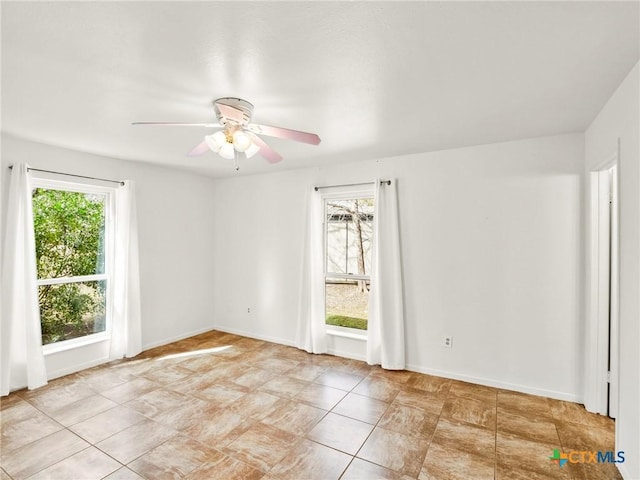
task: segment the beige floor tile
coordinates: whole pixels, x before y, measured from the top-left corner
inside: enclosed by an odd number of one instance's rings
[[[495,430],[496,426],[496,408],[495,404],[488,404],[480,400],[468,398],[452,396],[448,396],[442,409],[441,416],[448,419],[461,421],[472,424]]]
[[[105,480],[145,480],[141,476],[126,467],[122,467],[108,476],[103,479]]]
[[[355,455],[364,443],[373,429],[373,425],[336,414],[329,413],[307,434],[307,438],[321,444],[352,455]]]
[[[405,385],[409,381],[413,374],[413,373],[406,370],[389,370],[383,369],[378,366],[370,368],[369,376],[378,377],[383,378],[390,381],[401,384]]]
[[[434,395],[418,389],[410,388],[404,388],[398,392],[398,393],[394,400],[394,402],[409,406],[411,407],[420,408],[434,415],[440,415],[446,397]]]
[[[547,417],[522,416],[503,409],[501,406],[498,410],[497,421],[498,432],[506,433],[515,435],[538,442],[560,445],[556,424]]]
[[[246,337],[242,337],[234,343],[235,348],[236,347],[242,348],[246,351],[254,350],[262,348],[267,344],[267,342],[260,340]]]
[[[232,458],[221,453],[217,453],[215,458],[203,464],[184,477],[185,480],[260,480],[265,473],[247,464],[238,460]]]
[[[110,457],[94,447],[89,447],[37,473],[29,478],[29,480],[52,480],[82,478],[82,480],[99,480],[121,468],[122,465]]]
[[[375,428],[364,445],[358,453],[357,457],[416,478],[421,468],[429,445],[429,441],[415,437],[405,435],[380,428]]]
[[[340,480],[410,480],[414,478],[369,462],[358,458],[354,458]]]
[[[241,375],[237,377],[229,379],[232,383],[251,389],[254,389],[259,387],[271,379],[274,375],[273,373],[268,371],[253,367],[250,367]]]
[[[276,357],[266,357],[268,358],[263,358],[255,362],[252,362],[254,367],[271,372],[278,374],[282,374],[286,372],[291,370],[298,365],[298,363],[289,359],[282,358]]]
[[[308,382],[285,376],[275,376],[259,387],[259,390],[285,398],[294,399],[303,389],[309,385]]]
[[[190,398],[171,390],[161,388],[156,390],[151,391],[125,403],[124,406],[138,412],[147,417],[153,417],[164,411],[177,408],[185,404]]]
[[[364,395],[385,402],[391,402],[400,390],[400,386],[396,383],[390,381],[383,378],[373,377],[368,377],[361,381],[352,391],[357,394]]]
[[[405,434],[430,440],[438,421],[438,416],[426,412],[425,410],[404,405],[393,402],[390,406],[380,420],[377,425],[379,427]]]
[[[22,480],[90,446],[87,442],[67,430],[61,430],[59,431],[9,452],[2,451],[0,455],[0,463],[3,469],[15,480]]]
[[[193,371],[179,365],[170,365],[166,366],[162,365],[156,368],[155,368],[144,374],[144,378],[159,384],[170,384],[181,380],[193,374]]]
[[[350,391],[363,380],[363,376],[343,372],[331,369],[328,369],[313,381],[317,383],[346,391]]]
[[[52,418],[63,425],[68,426],[81,422],[98,414],[118,406],[117,403],[102,396],[97,394],[92,396],[78,400],[67,405],[61,407],[49,413]]]
[[[96,447],[122,463],[126,464],[176,435],[176,431],[164,426],[150,420],[144,420],[129,427],[96,444]]]
[[[159,366],[160,362],[153,358],[145,358],[142,355],[131,359],[126,359],[109,367],[112,372],[120,376],[128,377],[132,380],[138,376],[143,375],[149,371]],[[104,390],[99,389],[98,392],[102,392]]]
[[[137,378],[133,380],[101,392],[101,395],[109,399],[121,404],[131,400],[162,386],[145,378]]]
[[[448,395],[450,389],[453,381],[448,379],[413,372],[409,379],[406,383],[406,385],[426,392],[436,396],[444,396]]]
[[[170,439],[128,464],[129,468],[144,477],[156,480],[169,480],[178,479],[183,477],[214,456],[214,452],[206,445],[182,435],[178,435]]]
[[[45,437],[55,432],[62,430],[64,426],[34,408],[32,409],[20,407],[22,413],[29,411],[31,416],[24,418],[16,416],[14,421],[7,421],[2,427],[0,444],[3,452],[9,452],[13,450]]]
[[[22,397],[35,407],[47,414],[78,400],[93,396],[96,392],[82,382],[79,381],[55,387],[43,387],[22,393]]]
[[[327,412],[321,409],[297,402],[291,401],[289,403],[283,404],[275,411],[261,420],[265,424],[273,426],[299,436],[303,436],[309,431],[325,416]]]
[[[222,383],[222,382],[201,390],[194,394],[196,397],[214,404],[220,408],[224,408],[232,404],[240,399],[245,395],[246,391],[237,386],[233,386],[233,384]]]
[[[111,368],[105,367],[96,367],[87,371],[79,372],[83,383],[97,392],[110,389],[134,379],[135,377],[130,374],[124,374],[124,372],[114,372]]]
[[[615,450],[615,432],[611,429],[589,426],[585,427],[584,425],[561,421],[555,421],[556,426],[562,447],[566,450],[608,451]]]
[[[95,444],[137,423],[144,421],[146,418],[137,412],[123,406],[119,406],[101,413],[84,421],[70,427],[71,430],[90,443]]]
[[[422,468],[418,478],[420,480],[466,480],[470,479],[479,480],[493,480],[495,463],[493,458],[484,457],[441,446],[433,443],[429,448]]]
[[[451,395],[470,398],[482,401],[486,403],[495,405],[497,400],[497,389],[490,387],[458,381],[453,381],[448,395]]]
[[[309,382],[313,381],[322,374],[326,371],[326,368],[317,365],[309,364],[301,364],[287,371],[286,375],[290,377]]]
[[[194,397],[188,396],[183,404],[163,411],[153,416],[153,420],[157,422],[177,430],[183,431],[191,427],[199,424],[214,415],[220,410],[217,405],[205,401]]]
[[[528,470],[514,466],[509,466],[500,464],[496,464],[496,473],[495,480],[548,480],[556,478],[563,478],[568,480],[572,478],[566,469],[564,467],[560,467],[566,470],[560,472],[560,477],[551,476],[544,473]]]
[[[441,447],[450,450],[455,449],[466,453],[489,458],[493,460],[495,456],[496,435],[493,430],[470,424],[458,421],[441,418],[437,426],[430,444],[436,444]]]
[[[349,464],[352,457],[338,451],[308,440],[302,440],[289,454],[270,471],[271,476],[285,480],[297,480],[301,479],[310,480],[338,480]]]
[[[4,428],[12,423],[20,422],[29,418],[41,412],[29,403],[21,398],[20,396],[12,394],[7,397],[2,397],[2,400],[0,414],[0,427]]]
[[[237,401],[227,407],[229,411],[239,415],[257,420],[261,420],[272,413],[281,406],[288,403],[289,401],[280,397],[261,391],[253,391],[245,395]]]
[[[571,472],[573,480],[623,480],[623,477],[617,467],[612,463],[600,463],[598,464],[583,464],[567,465]]]
[[[332,412],[372,424],[376,424],[389,406],[389,403],[384,402],[366,396],[350,393],[333,408]]]
[[[549,478],[555,478],[570,479],[569,469],[563,467],[559,467],[557,463],[552,462],[549,457],[553,455],[554,449],[559,448],[559,445],[547,444],[524,439],[520,437],[498,432],[496,440],[496,465],[503,467],[503,470],[513,469],[514,470],[524,470],[536,473],[540,475],[545,475]]]
[[[534,416],[537,418],[547,417],[552,418],[549,400],[547,398],[516,392],[500,390],[497,395],[497,403],[498,407],[505,411],[510,411],[517,414],[528,416]]]
[[[305,403],[312,406],[326,410],[330,410],[342,400],[347,394],[345,391],[322,385],[313,383],[307,385],[303,390],[296,395],[295,400]]]
[[[584,406],[580,404],[552,399],[548,400],[550,406],[551,412],[555,420],[563,422],[568,422],[598,428],[613,428],[614,420],[608,417],[594,413],[587,412]]]
[[[260,423],[256,423],[239,436],[232,442],[223,449],[223,452],[234,458],[242,461],[263,472],[267,472],[283,458],[287,455],[290,450],[294,447],[299,440],[299,437],[274,427]]]
[[[184,434],[208,445],[214,446],[219,449],[227,445],[250,427],[255,421],[230,412],[227,410],[217,410],[213,414],[200,417],[199,421],[193,423],[193,425],[183,431]]]

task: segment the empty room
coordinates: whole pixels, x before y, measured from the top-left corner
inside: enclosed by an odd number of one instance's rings
[[[640,1],[408,1],[217,1],[1,1],[0,290],[0,480],[180,479],[457,480],[640,479]]]

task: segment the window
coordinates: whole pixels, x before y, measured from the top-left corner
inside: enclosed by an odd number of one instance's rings
[[[372,233],[374,202],[372,196],[359,196],[355,198],[351,195],[324,199],[325,222],[325,304],[326,324],[339,327],[367,330],[371,259]]]
[[[110,217],[112,211],[113,189],[41,179],[34,179],[34,188],[32,196],[39,299],[43,345],[57,344],[61,342],[77,343],[74,339],[93,336],[97,340],[108,338],[109,326],[111,279],[112,230]]]

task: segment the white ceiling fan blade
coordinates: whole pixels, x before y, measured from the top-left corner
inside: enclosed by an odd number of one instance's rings
[[[247,123],[243,112],[240,110],[228,105],[221,103],[216,103],[216,105],[222,115],[228,119],[238,124],[242,124]]]
[[[252,133],[250,135],[254,143],[260,148],[259,153],[262,157],[266,159],[270,163],[276,163],[282,160],[282,156],[270,147],[259,137]]]
[[[206,141],[203,141],[191,150],[186,156],[193,157],[202,155],[210,150],[209,146],[207,145]]]
[[[133,122],[132,125],[142,125],[165,126],[194,126],[212,128],[220,127],[220,124],[204,123],[186,123],[164,122]]]
[[[245,127],[250,131],[257,134],[261,134],[274,137],[288,139],[309,144],[318,145],[321,141],[318,135],[311,133],[279,127],[255,124],[250,124]]]

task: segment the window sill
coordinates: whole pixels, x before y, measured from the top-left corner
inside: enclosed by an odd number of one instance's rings
[[[363,341],[367,341],[367,334],[357,330],[348,328],[331,326],[333,327],[327,327],[326,331],[327,335],[353,339]]]
[[[97,343],[108,341],[110,338],[106,332],[104,332],[73,339],[54,343],[43,346],[43,353],[45,356],[90,345]]]

